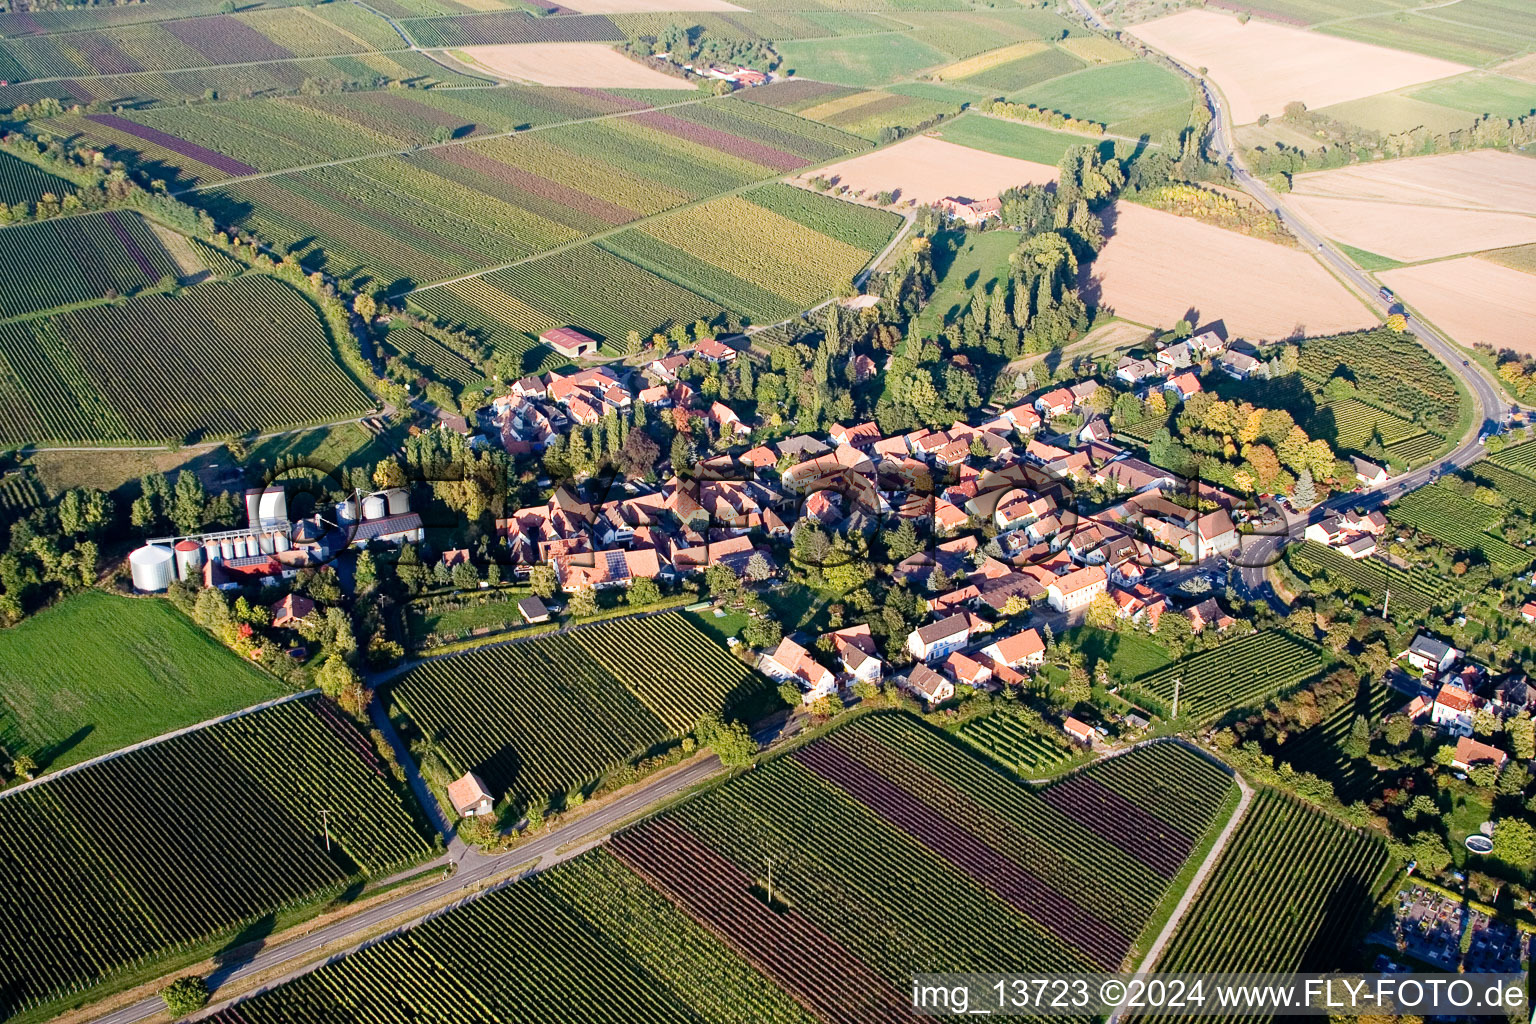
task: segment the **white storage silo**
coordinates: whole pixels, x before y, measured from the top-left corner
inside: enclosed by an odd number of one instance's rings
[[[290,550],[291,544],[290,538],[287,533],[279,532],[274,535],[274,552],[284,552]]]
[[[274,552],[275,546],[273,534],[269,532],[265,532],[258,537],[259,549],[262,554],[270,554]]]
[[[246,557],[248,552],[246,540],[243,536],[234,539],[233,544],[233,557],[237,559],[241,559]]]
[[[177,578],[183,580],[187,580],[197,575],[203,566],[204,554],[202,546],[195,540],[185,539],[175,544],[175,566]]]
[[[158,592],[166,590],[172,581],[174,570],[174,556],[171,548],[163,545],[148,544],[130,553],[130,565],[132,580],[136,589],[146,592]]]
[[[350,524],[358,521],[358,505],[354,499],[350,498],[337,504],[337,514],[339,522],[343,524]]]
[[[384,518],[387,513],[388,507],[385,497],[379,494],[373,494],[364,499],[362,508],[364,520],[374,520]]]
[[[229,538],[224,538],[220,544],[221,558],[225,561],[235,557],[234,544],[233,540]]]
[[[257,487],[244,491],[244,502],[248,525],[258,523],[260,514],[260,507],[263,491]]]
[[[409,512],[409,496],[406,490],[399,488],[392,488],[384,493],[388,504],[389,515],[400,515]]]
[[[253,534],[246,538],[247,550],[248,557],[257,557],[261,552],[259,541],[257,536]]]
[[[221,560],[222,555],[220,546],[218,541],[214,540],[209,540],[204,545],[205,561],[214,562]]]

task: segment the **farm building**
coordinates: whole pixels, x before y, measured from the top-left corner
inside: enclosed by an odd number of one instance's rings
[[[547,622],[550,618],[550,612],[542,600],[536,596],[531,596],[519,601],[517,606],[520,615],[527,623],[532,624]]]
[[[456,812],[462,817],[473,817],[491,813],[493,805],[493,798],[482,780],[472,772],[467,773],[450,783],[447,788],[447,795]]]
[[[1001,204],[999,199],[971,200],[965,197],[943,197],[935,204],[943,213],[970,226],[977,226],[989,219],[999,217]]]
[[[1086,606],[1097,595],[1107,591],[1107,575],[1101,566],[1094,565],[1082,568],[1054,580],[1047,586],[1047,599],[1053,609],[1063,612]]]
[[[539,336],[539,340],[562,355],[572,358],[578,358],[597,353],[600,343],[597,339],[574,327],[560,327],[545,332]]]
[[[1091,746],[1095,735],[1093,729],[1085,723],[1069,715],[1063,723],[1063,730],[1073,742],[1086,746]]]

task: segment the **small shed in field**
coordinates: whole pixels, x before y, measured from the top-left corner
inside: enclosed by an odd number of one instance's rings
[[[541,599],[535,595],[519,601],[517,606],[520,614],[525,621],[531,624],[547,622],[550,617],[550,612]]]
[[[470,817],[491,814],[493,803],[493,798],[480,778],[472,772],[467,772],[463,776],[449,784],[447,788],[447,795],[456,812],[462,817]]]
[[[600,343],[597,339],[574,327],[562,327],[549,330],[540,335],[540,341],[566,357],[577,358],[596,354]]]

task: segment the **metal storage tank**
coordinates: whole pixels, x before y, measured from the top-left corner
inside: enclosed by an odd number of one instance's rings
[[[186,580],[198,573],[203,564],[204,558],[203,548],[198,542],[188,539],[178,542],[175,546],[175,565],[177,577],[182,580]]]
[[[260,535],[259,540],[259,549],[262,554],[270,554],[274,552],[275,548],[275,544],[272,533],[268,532]]]
[[[146,592],[157,592],[166,590],[172,581],[174,570],[174,554],[168,546],[148,544],[130,553],[130,565],[132,580],[136,589]]]
[[[281,552],[288,551],[292,545],[288,534],[279,532],[274,535],[274,552]]]
[[[221,558],[226,561],[234,557],[234,544],[232,539],[226,538],[220,542]]]
[[[394,488],[385,492],[389,514],[394,515],[404,514],[410,511],[408,492],[400,488]]]
[[[368,520],[374,520],[384,518],[388,510],[386,499],[382,495],[374,494],[364,499],[363,506],[363,519]]]
[[[261,554],[261,550],[258,538],[254,533],[246,538],[248,556],[255,557]]]
[[[244,494],[244,502],[248,525],[259,522],[260,504],[263,493],[262,489],[247,489]]]
[[[288,516],[285,490],[280,486],[270,486],[261,492],[259,504],[260,518],[262,522],[268,522],[280,520],[286,521]]]
[[[242,536],[234,539],[233,544],[234,557],[238,559],[247,557],[248,552],[246,539]]]
[[[220,560],[222,556],[219,542],[215,540],[209,540],[204,544],[205,560],[211,562]]]
[[[357,502],[353,499],[349,498],[337,504],[337,513],[339,521],[344,524],[356,523],[358,516],[358,509]]]

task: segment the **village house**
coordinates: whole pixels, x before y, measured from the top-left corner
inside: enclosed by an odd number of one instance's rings
[[[1094,597],[1107,591],[1107,577],[1103,567],[1094,565],[1076,570],[1054,580],[1047,587],[1047,599],[1052,608],[1059,612],[1068,612],[1088,605]]]
[[[1172,377],[1163,383],[1164,391],[1175,395],[1179,400],[1184,401],[1201,391],[1202,387],[1199,380],[1193,373],[1183,372]]]
[[[302,594],[291,593],[270,607],[271,625],[276,628],[296,627],[299,622],[315,611],[315,602]]]
[[[942,663],[943,671],[958,683],[977,688],[983,687],[992,679],[993,673],[989,667],[963,653],[956,651],[947,656]]]
[[[1480,703],[1473,694],[1459,686],[1447,685],[1440,687],[1431,709],[1431,722],[1453,735],[1468,737],[1472,735],[1474,714]]]
[[[1117,365],[1116,378],[1127,385],[1135,385],[1148,378],[1159,376],[1160,372],[1158,366],[1153,361],[1143,358],[1138,359],[1127,356],[1123,356]]]
[[[921,662],[929,662],[940,659],[961,648],[968,642],[971,630],[969,617],[963,613],[950,616],[910,631],[907,641],[907,649],[914,659]]]
[[[705,338],[698,342],[694,350],[697,355],[706,361],[717,364],[724,364],[734,361],[738,356],[737,350],[714,338]]]
[[[1404,655],[1412,666],[1430,676],[1436,676],[1452,667],[1460,656],[1460,652],[1451,646],[1421,633],[1416,635]]]
[[[1244,380],[1255,375],[1263,368],[1264,364],[1260,360],[1249,354],[1235,350],[1228,350],[1218,358],[1217,365],[1224,372],[1235,379]]]
[[[1490,763],[1498,770],[1503,770],[1509,756],[1502,750],[1466,736],[1462,736],[1457,740],[1451,764],[1453,768],[1464,772],[1469,770],[1477,764]]]
[[[925,664],[918,664],[911,669],[901,683],[902,687],[922,699],[930,705],[941,703],[954,696],[955,690],[953,682],[947,677]]]
[[[883,663],[868,624],[862,623],[833,631],[828,634],[844,670],[854,681],[877,684],[881,681],[883,673]]]
[[[1177,342],[1158,351],[1155,358],[1155,362],[1171,369],[1182,369],[1191,365],[1192,357],[1190,346],[1185,342]]]
[[[772,652],[765,653],[760,657],[758,667],[766,675],[779,682],[791,682],[799,685],[803,693],[802,702],[809,704],[820,698],[836,693],[836,679],[832,672],[817,662],[803,646],[786,636]]]
[[[1215,598],[1208,598],[1186,610],[1185,614],[1190,623],[1191,633],[1200,634],[1208,626],[1213,626],[1219,634],[1234,624],[1235,620],[1220,608]]]
[[[1034,404],[1036,410],[1048,419],[1064,415],[1072,410],[1075,404],[1072,392],[1066,388],[1057,388],[1037,398]]]
[[[994,660],[1011,668],[1030,667],[1038,667],[1043,664],[1045,648],[1038,631],[1034,629],[1029,629],[996,641],[982,648],[981,653]]]
[[[1227,554],[1239,546],[1240,536],[1230,514],[1222,508],[1201,516],[1195,523],[1196,545],[1196,560],[1202,560]]]
[[[520,615],[526,623],[531,624],[543,623],[549,621],[550,615],[549,609],[538,596],[530,596],[519,601],[517,607]]]
[[[850,426],[834,425],[828,432],[829,439],[838,445],[849,445],[862,450],[869,450],[883,437],[878,425],[871,421]]]

